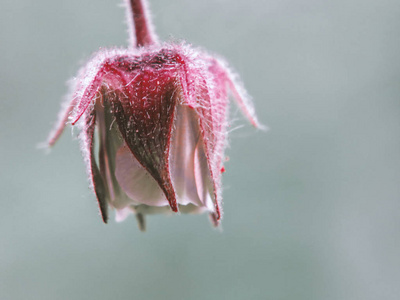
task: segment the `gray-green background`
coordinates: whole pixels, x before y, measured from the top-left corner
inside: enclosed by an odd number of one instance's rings
[[[272,129],[267,133],[256,131],[249,126],[232,132],[228,152],[230,159],[224,179],[224,217],[222,233],[210,227],[207,216],[155,216],[149,218],[147,233],[139,233],[134,217],[118,224],[103,225],[98,214],[96,200],[89,190],[78,145],[69,128],[49,156],[36,149],[36,144],[45,140],[67,90],[65,82],[76,74],[81,62],[100,47],[126,44],[127,35],[120,1],[28,1],[1,0],[0,9],[0,264],[0,299],[272,299],[336,300],[359,299],[400,299],[400,107],[399,102],[400,84],[400,2],[396,0],[334,0],[330,1],[264,0],[244,1],[212,0],[150,1],[157,30],[162,39],[183,39],[225,56],[241,75],[249,92],[253,96],[259,118]],[[234,127],[247,123],[234,108]]]

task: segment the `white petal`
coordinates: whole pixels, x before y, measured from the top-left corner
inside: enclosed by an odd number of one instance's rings
[[[173,184],[177,197],[178,204],[184,205],[193,204],[197,206],[204,206],[198,195],[194,171],[195,167],[194,156],[195,158],[195,148],[200,137],[200,133],[198,119],[195,111],[187,106],[177,105],[176,117],[170,150],[170,171]]]
[[[116,211],[115,218],[116,222],[121,222],[125,220],[129,215],[133,213],[133,211],[130,207],[126,207],[121,209],[116,209]]]
[[[208,165],[207,158],[205,153],[204,142],[202,137],[200,137],[197,144],[195,149],[194,162],[195,167],[194,170],[196,184],[197,188],[198,196],[203,204],[203,205],[207,207],[210,211],[215,212],[215,206],[212,199],[213,189],[213,185]]]
[[[169,206],[168,202],[160,187],[154,179],[140,164],[131,152],[129,148],[125,144],[118,149],[116,156],[116,166],[115,175],[120,186],[123,190],[133,201],[131,204],[145,204],[151,206]]]
[[[98,151],[97,163],[99,167],[101,176],[107,188],[108,194],[108,201],[109,205],[117,209],[122,209],[131,204],[132,200],[121,189],[115,177],[115,169],[116,167],[115,162],[117,150],[121,147],[123,141],[120,137],[119,130],[116,123],[111,113],[110,105],[106,95],[102,93],[101,98],[97,99],[95,106],[97,122],[96,126],[98,146],[97,153]]]

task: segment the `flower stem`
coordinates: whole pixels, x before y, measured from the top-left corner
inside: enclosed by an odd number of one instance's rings
[[[147,8],[147,0],[126,0],[127,4],[127,12],[130,35],[131,44],[134,48],[139,47],[145,46],[157,43],[158,38],[154,31],[149,12]]]

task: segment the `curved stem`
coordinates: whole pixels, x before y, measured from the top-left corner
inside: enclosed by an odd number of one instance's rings
[[[130,34],[131,46],[136,47],[140,47],[149,45],[157,43],[158,39],[154,31],[149,12],[147,8],[147,4],[146,0],[126,0],[127,4],[127,14]]]

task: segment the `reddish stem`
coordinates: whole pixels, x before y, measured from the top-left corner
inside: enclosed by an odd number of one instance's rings
[[[128,16],[130,22],[133,27],[133,31],[131,31],[131,39],[133,44],[137,44],[133,46],[140,47],[157,43],[157,37],[153,29],[152,23],[148,12],[146,0],[128,0]]]

